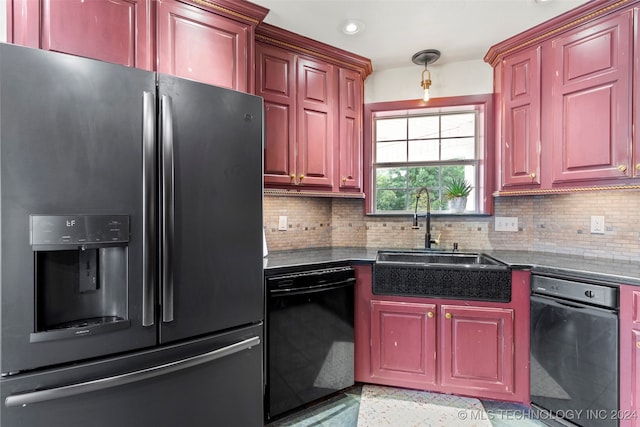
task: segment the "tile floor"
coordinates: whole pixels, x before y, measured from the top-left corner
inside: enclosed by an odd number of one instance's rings
[[[266,425],[270,427],[357,427],[362,385],[356,385],[327,399],[282,418],[276,420]],[[530,427],[547,426],[542,422],[529,417],[529,409],[521,405],[505,402],[482,400],[482,404],[487,412],[487,418],[493,427]]]

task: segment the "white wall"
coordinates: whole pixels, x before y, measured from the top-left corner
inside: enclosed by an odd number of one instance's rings
[[[480,59],[446,64],[439,67],[437,63],[430,66],[432,84],[430,88],[430,94],[431,98],[493,93],[493,71],[490,65]],[[417,99],[422,97],[422,89],[420,85],[423,66],[412,65],[414,66],[378,71],[374,70],[373,74],[369,76],[365,82],[365,103],[370,103]]]
[[[6,2],[9,0],[0,0],[0,42],[6,42],[7,29],[6,24],[6,11],[7,7]]]

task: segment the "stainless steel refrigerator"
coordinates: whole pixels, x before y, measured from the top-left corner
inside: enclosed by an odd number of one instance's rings
[[[1,427],[70,427],[254,426],[262,424],[262,322],[264,317],[262,257],[262,101],[258,97],[179,78],[58,53],[0,44],[0,365]]]

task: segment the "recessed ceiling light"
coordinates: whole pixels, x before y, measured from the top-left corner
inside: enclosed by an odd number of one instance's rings
[[[364,24],[361,22],[357,20],[345,20],[341,26],[341,31],[345,34],[350,35],[354,35],[360,32],[364,29]]]

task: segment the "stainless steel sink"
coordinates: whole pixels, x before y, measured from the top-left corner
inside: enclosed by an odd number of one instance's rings
[[[446,252],[432,251],[378,251],[374,270],[373,293],[379,295],[408,296],[502,302],[509,302],[511,298],[511,267],[483,253]]]
[[[426,265],[438,264],[453,265],[459,266],[463,265],[471,267],[488,266],[505,266],[504,264],[486,255],[479,253],[439,252],[425,251],[417,251],[413,252],[403,251],[380,251],[377,255],[376,263],[398,263]]]

